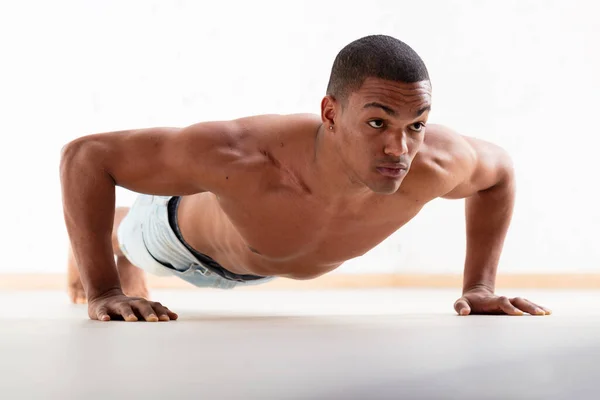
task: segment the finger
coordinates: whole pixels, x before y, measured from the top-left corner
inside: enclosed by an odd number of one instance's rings
[[[126,304],[121,304],[119,307],[119,314],[123,317],[125,321],[130,322],[134,322],[139,320],[133,311],[130,305]]]
[[[458,300],[457,300],[454,305],[455,310],[458,314],[462,316],[469,315],[471,311],[471,309],[466,299],[462,298]]]
[[[502,296],[498,298],[498,305],[499,307],[505,314],[510,315],[523,315],[523,311],[517,308],[511,303],[509,299],[503,296]]]
[[[537,307],[543,310],[545,314],[545,315],[549,315],[553,313],[552,312],[551,310],[536,303],[534,303],[526,299],[525,300],[527,301],[532,304],[533,304]]]
[[[552,314],[552,310],[549,309],[549,308],[538,305],[537,306],[543,310],[544,310],[545,314],[546,315],[550,315]]]
[[[518,297],[510,299],[510,301],[513,305],[519,309],[532,315],[545,315],[545,311],[539,307],[535,304],[525,299]]]
[[[175,320],[178,319],[178,314],[174,312],[171,311],[168,307],[164,306],[163,306],[167,311],[167,313],[169,317],[171,320]]]
[[[101,307],[97,310],[96,315],[98,320],[103,321],[110,321],[110,317],[106,308],[107,307]]]
[[[177,320],[178,318],[178,314],[173,312],[169,310],[167,310],[167,314],[171,320]]]
[[[142,317],[144,319],[149,322],[157,322],[158,318],[153,308],[150,303],[144,300],[139,300],[141,301],[136,301],[133,305]]]
[[[160,321],[169,321],[171,318],[170,314],[175,316],[177,315],[171,312],[159,302],[153,302],[152,306],[156,312]],[[175,319],[177,318],[172,318]]]

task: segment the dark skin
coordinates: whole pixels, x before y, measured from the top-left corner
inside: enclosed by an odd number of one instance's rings
[[[176,315],[160,304],[134,294],[146,291],[141,270],[123,263],[117,268],[113,256],[121,257],[113,237],[116,226],[114,200],[116,184],[140,193],[183,196],[178,215],[183,236],[195,249],[212,257],[234,273],[309,279],[328,273],[347,260],[366,253],[417,215],[424,205],[435,198],[466,199],[467,246],[462,297],[454,304],[458,315],[478,314],[545,315],[551,311],[521,298],[507,299],[494,293],[497,266],[511,218],[515,195],[514,174],[510,158],[502,149],[490,143],[457,134],[444,126],[427,124],[431,100],[430,82],[405,83],[369,78],[345,99],[326,96],[321,102],[321,115],[265,115],[230,121],[201,123],[185,128],[157,128],[90,135],[76,140],[65,147],[61,167],[65,218],[82,287],[87,296],[89,317],[104,321],[117,318],[153,321],[175,319]]]

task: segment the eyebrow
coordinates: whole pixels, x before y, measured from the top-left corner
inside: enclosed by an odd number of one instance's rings
[[[416,111],[415,117],[419,117],[421,115],[426,111],[430,111],[431,110],[431,106],[429,105],[427,105]]]
[[[397,112],[393,109],[390,107],[377,102],[371,102],[364,105],[363,109],[370,108],[379,108],[383,110],[388,114],[392,116],[396,116]]]
[[[380,103],[376,102],[371,102],[364,105],[363,109],[370,108],[379,108],[386,112],[389,115],[393,116],[397,116],[398,114],[395,110],[390,107]],[[431,106],[427,105],[418,110],[415,114],[415,118],[420,116],[421,115],[426,111],[427,111],[431,110]]]

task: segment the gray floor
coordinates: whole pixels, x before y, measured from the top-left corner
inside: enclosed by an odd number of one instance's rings
[[[600,392],[600,292],[562,292],[508,291],[507,295],[523,295],[553,309],[554,315],[547,317],[457,317],[451,312],[457,291],[408,291],[404,290],[263,292],[251,291],[204,291],[155,292],[153,297],[180,314],[180,320],[173,323],[103,323],[87,320],[85,306],[68,305],[64,293],[22,292],[0,292],[0,398],[7,399],[449,399],[599,399]]]

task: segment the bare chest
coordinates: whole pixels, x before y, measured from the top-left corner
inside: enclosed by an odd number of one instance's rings
[[[247,248],[254,253],[268,260],[282,262],[300,260],[320,265],[339,264],[346,260],[362,255],[374,247],[415,216],[421,207],[400,204],[397,199],[391,197],[364,204],[359,207],[354,206],[350,209],[343,206],[335,207],[308,197],[304,197],[286,193],[272,193],[249,199],[237,199],[220,202],[220,207],[232,224]]]

